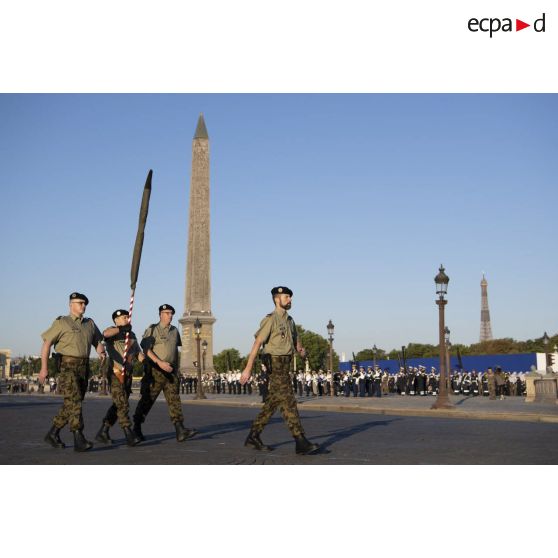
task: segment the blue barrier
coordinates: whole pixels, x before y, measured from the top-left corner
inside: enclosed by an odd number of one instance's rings
[[[536,358],[536,353],[522,353],[520,354],[506,354],[490,355],[462,356],[463,368],[468,371],[484,372],[489,367],[493,367],[500,366],[503,371],[516,372],[528,372],[532,365],[537,365]],[[439,357],[433,357],[429,358],[411,358],[407,359],[407,367],[413,367],[424,366],[429,373],[432,366],[439,370]],[[396,374],[399,370],[399,364],[398,360],[377,359],[376,362],[382,369],[389,369],[390,374]],[[459,368],[458,358],[455,356],[451,356],[451,370]],[[341,362],[339,368],[343,371],[351,369],[351,361]],[[358,361],[358,365],[366,367],[374,365],[372,360]]]

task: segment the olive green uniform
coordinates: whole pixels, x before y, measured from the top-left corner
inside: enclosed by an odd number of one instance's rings
[[[60,429],[69,423],[70,431],[83,430],[82,403],[86,392],[89,373],[89,354],[92,346],[96,348],[102,339],[102,335],[92,319],[70,315],[57,317],[49,329],[42,334],[42,340],[52,342],[57,353],[61,355],[60,371],[58,384],[64,396],[63,404],[58,414],[53,418],[53,426]]]
[[[261,433],[275,411],[279,409],[292,435],[296,437],[303,435],[304,433],[299,416],[290,375],[292,368],[292,356],[296,350],[297,338],[296,326],[293,319],[285,311],[282,316],[278,311],[274,311],[263,319],[258,330],[254,336],[263,339],[263,359],[269,374],[269,394],[260,413],[253,422],[252,429],[255,433]]]
[[[112,405],[105,416],[104,421],[108,426],[113,426],[117,420],[122,428],[131,427],[131,422],[129,416],[129,395],[131,394],[132,374],[132,361],[141,351],[134,333],[130,332],[124,383],[120,382],[113,371],[115,367],[120,371],[122,367],[126,334],[121,332],[112,337],[104,338],[109,358],[109,366],[108,377],[111,384]]]
[[[487,372],[487,384],[489,392],[489,399],[493,399],[492,400],[496,399],[496,379],[495,374],[491,371],[492,372]]]
[[[147,357],[144,376],[141,383],[141,397],[134,414],[134,423],[142,424],[144,420],[162,390],[168,405],[170,418],[173,423],[182,423],[183,419],[182,407],[179,392],[178,357],[178,348],[181,344],[180,335],[176,327],[170,325],[164,328],[160,323],[151,325],[145,332],[140,346],[146,354],[149,348],[159,359],[167,362],[173,367],[173,371],[169,373],[165,372]]]

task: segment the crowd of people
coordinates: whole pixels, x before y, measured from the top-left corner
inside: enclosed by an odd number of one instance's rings
[[[379,397],[391,395],[412,396],[437,395],[439,388],[439,374],[434,367],[429,372],[422,366],[405,369],[401,368],[398,373],[392,374],[378,367],[359,367],[353,366],[352,370],[332,373],[328,370],[309,371],[305,372],[301,370],[292,375],[293,390],[299,397],[318,397],[331,395],[332,385],[336,396],[353,397]],[[496,398],[525,396],[525,373],[504,371],[496,367],[494,372],[460,371],[455,370],[451,372],[449,382],[449,392],[455,395],[474,396],[490,396],[490,382],[494,383]],[[229,395],[248,395],[259,394],[264,399],[267,393],[269,378],[263,365],[261,370],[242,385],[240,381],[241,374],[240,370],[233,370],[226,373],[202,374],[202,385],[205,393]],[[17,380],[10,380],[3,387],[9,393],[22,393],[43,391],[37,381]],[[180,376],[180,393],[185,394],[195,394],[198,388],[198,378],[194,375]],[[88,381],[88,391],[92,393],[100,392],[110,388],[101,375],[94,375]],[[47,390],[55,394],[57,390],[57,379],[51,376]]]
[[[333,388],[335,396],[356,397],[380,397],[389,395],[416,396],[438,395],[440,375],[434,367],[428,372],[424,366],[402,368],[394,375],[380,368],[352,366],[352,370],[332,373],[328,370],[309,371],[305,372],[301,370],[292,374],[293,391],[300,397],[317,397],[330,395]],[[494,383],[494,395],[500,398],[525,395],[525,372],[503,371],[498,367],[482,372],[453,370],[450,375],[448,388],[451,394],[469,396],[491,396],[491,388]],[[250,395],[256,392],[265,397],[269,380],[264,365],[262,370],[242,386],[240,382],[241,371],[237,370],[212,375],[206,374],[202,375],[204,393],[236,395]],[[186,394],[197,392],[197,376],[187,376],[181,378],[181,391]]]

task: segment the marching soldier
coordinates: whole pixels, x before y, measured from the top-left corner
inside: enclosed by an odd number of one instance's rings
[[[275,306],[275,310],[263,319],[258,330],[255,335],[255,340],[244,371],[241,378],[241,383],[246,383],[251,376],[253,364],[260,347],[263,346],[263,357],[270,375],[269,396],[265,402],[262,410],[253,422],[245,444],[258,450],[271,450],[261,441],[260,434],[276,410],[280,409],[291,433],[296,440],[296,454],[315,454],[319,449],[318,445],[310,442],[305,438],[298,411],[290,379],[290,371],[292,367],[292,357],[295,351],[299,352],[302,358],[306,357],[305,352],[297,336],[296,328],[293,318],[286,313],[291,307],[292,291],[286,287],[274,287],[271,292]]]
[[[83,428],[82,403],[87,389],[89,370],[89,353],[93,345],[102,360],[107,357],[102,341],[102,336],[94,321],[83,316],[89,300],[86,296],[76,291],[69,296],[69,316],[60,316],[52,323],[51,327],[42,334],[43,344],[41,351],[41,369],[39,375],[39,382],[44,383],[48,374],[48,362],[51,346],[55,347],[59,361],[59,381],[64,395],[63,406],[53,420],[51,428],[44,439],[55,448],[64,448],[65,445],[60,438],[60,431],[67,423],[74,436],[74,451],[86,451],[93,447],[92,443],[86,440],[83,434]]]
[[[163,392],[168,405],[170,418],[175,427],[177,441],[182,442],[198,433],[192,429],[186,429],[183,424],[183,417],[178,382],[178,348],[181,344],[180,335],[176,327],[172,326],[171,322],[175,311],[171,305],[165,304],[159,307],[160,320],[158,324],[153,324],[146,329],[141,344],[146,358],[144,362],[145,371],[141,384],[141,398],[137,405],[134,416],[134,432],[141,441],[145,439],[141,430],[141,426],[159,394]]]
[[[486,373],[486,377],[489,395],[489,399],[491,400],[495,400],[496,398],[496,380],[495,375],[492,368],[488,368]]]
[[[111,388],[111,394],[113,403],[104,417],[102,425],[94,440],[107,444],[113,443],[108,430],[118,421],[125,434],[127,446],[136,446],[140,441],[130,428],[132,424],[129,417],[129,397],[131,393],[132,377],[132,364],[135,358],[141,362],[145,359],[137,342],[135,334],[131,330],[129,322],[129,312],[123,309],[113,311],[112,318],[115,325],[104,330],[103,335],[109,359],[108,377]],[[123,359],[125,347],[125,340],[127,331],[129,335],[129,346],[126,358],[124,382],[120,382],[118,377],[122,372]]]

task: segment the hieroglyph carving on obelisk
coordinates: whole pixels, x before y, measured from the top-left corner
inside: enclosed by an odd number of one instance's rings
[[[201,354],[201,360],[205,372],[214,374],[213,357],[213,325],[216,320],[213,316],[211,310],[210,244],[210,212],[209,139],[203,116],[200,114],[192,145],[192,165],[191,176],[186,277],[184,314],[179,321],[182,327],[182,345],[180,361],[180,373],[185,374],[194,374],[198,371],[194,364],[197,360],[197,344],[194,323],[198,318],[202,325],[200,343],[207,342],[207,350]]]

